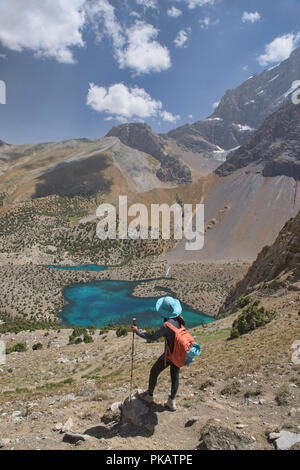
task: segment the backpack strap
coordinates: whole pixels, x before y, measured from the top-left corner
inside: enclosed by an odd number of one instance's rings
[[[165,368],[167,364],[167,359],[171,352],[169,345],[167,341],[167,339],[165,336],[165,351],[164,364]],[[164,325],[165,326],[169,328],[175,332],[175,330],[178,330],[169,322],[165,322]]]
[[[164,323],[164,325],[171,329],[175,334],[179,329],[177,328],[169,322],[168,321]],[[181,324],[180,329],[184,328],[183,324],[182,326]]]
[[[171,355],[171,351],[166,338],[165,339],[165,346],[166,344],[165,351],[164,365],[165,367],[167,363],[167,359],[168,355]],[[164,323],[165,326],[169,328],[176,334],[176,331],[177,333],[179,329],[177,328],[169,322],[168,321]],[[184,328],[184,326],[182,324],[180,329]]]
[[[169,356],[171,352],[166,338],[165,339],[165,349],[164,364],[165,368],[167,364],[167,362],[168,354]]]

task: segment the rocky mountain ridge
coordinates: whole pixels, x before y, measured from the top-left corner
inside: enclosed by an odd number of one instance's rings
[[[203,146],[215,145],[227,150],[234,148],[244,143],[262,124],[266,118],[290,101],[292,92],[300,86],[300,47],[293,51],[289,58],[276,66],[252,76],[235,89],[227,91],[211,116],[204,120],[198,121],[190,125],[182,126],[169,132],[167,136],[175,140],[183,147],[196,151],[202,150]]]
[[[252,163],[258,164],[262,165],[262,174],[267,177],[271,177],[285,175],[300,181],[300,105],[296,105],[289,103],[268,117],[258,131],[243,145],[229,156],[227,160],[215,171],[217,175],[225,176]]]
[[[296,88],[300,86],[300,46],[292,52],[289,58],[277,65],[259,74],[255,74],[239,86],[233,90],[228,90],[222,99],[211,117],[215,118],[218,117],[223,119],[227,122],[236,123],[257,129],[269,115],[273,113],[281,107],[291,99],[291,94]]]
[[[150,155],[160,162],[160,168],[157,169],[156,175],[160,180],[165,182],[170,181],[179,184],[184,184],[192,181],[191,171],[189,167],[182,162],[179,158],[170,155],[166,152],[163,141],[159,136],[152,132],[151,127],[145,123],[131,123],[113,127],[106,137],[117,137],[125,145]]]

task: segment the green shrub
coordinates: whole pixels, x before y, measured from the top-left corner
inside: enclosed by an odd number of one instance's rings
[[[281,406],[285,405],[289,405],[290,400],[291,396],[289,389],[287,384],[285,384],[280,387],[275,396],[275,399],[278,405]]]
[[[27,350],[27,345],[24,343],[17,343],[17,344],[11,347],[6,349],[6,354],[9,354],[15,352],[26,352]]]
[[[93,343],[94,341],[92,337],[93,336],[91,336],[86,333],[85,333],[83,337],[83,339],[84,343],[88,344],[89,343]]]
[[[233,323],[230,338],[233,339],[254,330],[259,327],[263,326],[271,321],[275,318],[275,312],[267,310],[263,307],[259,307],[259,301],[255,301],[255,302],[246,308]]]
[[[250,304],[251,300],[250,296],[246,296],[248,297],[245,297],[239,300],[239,302],[237,304],[238,309],[241,309],[245,307]]]
[[[93,325],[89,325],[88,328],[90,334],[93,335],[94,335],[96,331],[96,327]]]
[[[74,338],[82,336],[86,330],[84,328],[80,327],[75,327],[73,330],[71,337]]]
[[[116,331],[116,333],[117,337],[126,336],[128,335],[128,328],[124,326],[119,327]]]
[[[70,337],[69,338],[69,344],[79,344],[83,342],[86,343],[91,343],[94,341],[93,340],[92,336],[88,334],[87,330],[84,328],[79,327],[75,327]]]
[[[37,343],[32,346],[32,350],[41,350],[43,347],[42,343]]]
[[[24,318],[16,318],[14,319],[4,315],[0,315],[4,323],[0,325],[0,334],[13,333],[17,334],[22,331],[50,330],[57,330],[58,328],[62,328],[62,326],[51,322],[46,320],[42,321],[42,320],[38,321],[34,320],[28,320]],[[44,336],[48,336],[49,332],[47,331]]]

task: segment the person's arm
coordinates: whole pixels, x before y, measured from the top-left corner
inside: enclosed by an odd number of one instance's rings
[[[152,334],[147,333],[137,328],[134,330],[136,334],[140,337],[149,341],[156,341],[158,338],[163,337],[166,335],[166,328],[163,324],[162,327],[156,331]],[[132,329],[134,328],[133,326]]]

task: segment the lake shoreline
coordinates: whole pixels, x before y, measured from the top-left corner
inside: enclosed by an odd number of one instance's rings
[[[93,324],[96,328],[105,326],[109,323],[124,325],[125,324],[130,324],[132,317],[136,317],[138,322],[143,327],[149,326],[151,327],[156,326],[163,321],[155,309],[156,300],[163,295],[157,292],[155,297],[149,297],[133,296],[136,287],[151,281],[144,280],[138,281],[102,280],[88,283],[74,284],[63,289],[63,294],[66,302],[60,314],[64,326],[78,326],[87,327]],[[198,310],[197,310],[182,302],[183,314],[187,324],[191,328],[214,321],[215,319]],[[106,312],[110,312],[107,316]]]
[[[29,320],[48,320],[54,322],[59,322],[59,315],[65,303],[62,290],[75,284],[104,280],[121,281],[139,281],[131,295],[142,298],[163,296],[171,293],[181,301],[195,310],[205,312],[206,316],[215,317],[229,290],[247,271],[249,265],[245,263],[209,264],[194,263],[189,265],[173,265],[170,272],[170,277],[165,277],[168,267],[167,261],[158,257],[153,257],[146,260],[132,261],[125,265],[100,271],[75,271],[59,269],[49,269],[42,266],[29,264],[0,266],[0,275],[3,280],[3,290],[4,294],[0,299],[0,311],[4,316],[17,317],[23,317]]]

